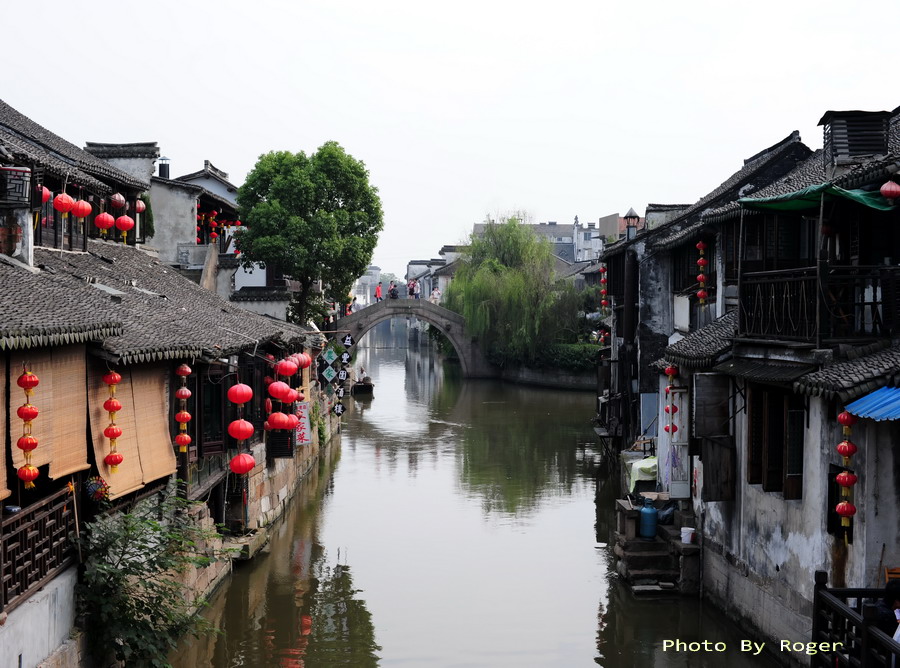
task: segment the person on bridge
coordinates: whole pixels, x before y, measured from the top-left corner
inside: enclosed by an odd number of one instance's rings
[[[390,299],[399,299],[399,293],[398,289],[394,283],[394,281],[391,281],[388,293]]]
[[[419,281],[418,280],[414,280],[414,298],[418,300],[419,298],[420,300],[421,289],[421,285]]]
[[[431,293],[429,300],[433,304],[438,305],[440,302],[442,296],[441,292],[437,286],[435,286]]]
[[[382,282],[379,282],[376,287],[374,295],[376,303],[383,300],[382,293]]]

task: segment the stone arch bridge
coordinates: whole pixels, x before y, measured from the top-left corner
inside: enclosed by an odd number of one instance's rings
[[[492,378],[498,376],[498,370],[489,363],[475,340],[466,333],[465,320],[461,315],[443,307],[431,303],[426,300],[406,299],[386,299],[361,309],[336,321],[324,333],[351,334],[357,344],[371,328],[384,321],[400,317],[415,317],[435,327],[445,335],[454,347],[459,357],[464,377],[473,378]]]

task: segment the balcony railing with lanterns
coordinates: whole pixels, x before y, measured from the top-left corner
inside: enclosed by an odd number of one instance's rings
[[[65,191],[55,194],[46,186],[40,185],[34,190],[33,211],[34,242],[36,246],[87,251],[87,238],[104,238],[119,242],[134,244],[143,234],[140,224],[146,206],[141,199],[128,200],[118,192],[104,199],[92,194],[78,193],[74,196]]]
[[[900,323],[900,268],[877,266],[830,266],[820,272],[814,267],[777,271],[745,273],[741,279],[740,302],[741,306],[740,337],[770,339],[810,343],[848,341],[888,337]]]

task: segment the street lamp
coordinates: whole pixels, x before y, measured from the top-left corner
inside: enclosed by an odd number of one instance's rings
[[[626,229],[626,233],[625,238],[628,240],[633,239],[636,235],[637,226],[641,217],[635,212],[633,208],[629,208],[628,212],[625,214],[624,218]]]

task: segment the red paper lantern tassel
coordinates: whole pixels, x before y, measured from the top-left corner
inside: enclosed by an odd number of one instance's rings
[[[33,481],[40,475],[38,469],[30,464],[25,464],[17,470],[17,475],[25,484],[25,489],[33,489],[35,486]]]

